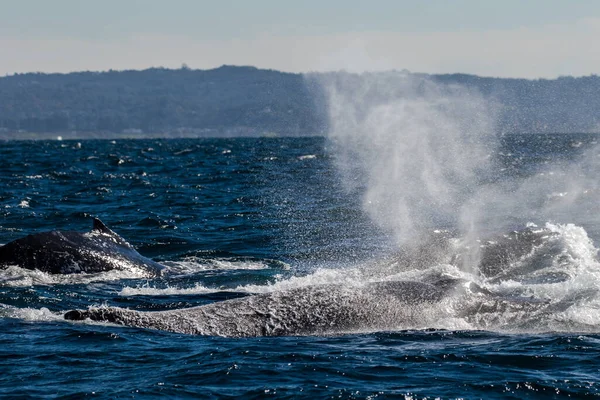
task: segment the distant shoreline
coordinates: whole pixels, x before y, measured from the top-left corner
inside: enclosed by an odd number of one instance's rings
[[[390,101],[403,99],[403,81],[416,82],[414,95],[419,96],[419,82],[431,82],[445,88],[461,87],[489,102],[490,115],[494,118],[496,132],[504,133],[600,132],[600,76],[532,80],[509,78],[491,78],[465,74],[432,75],[397,71],[357,74],[343,72],[295,74],[249,67],[223,66],[212,70],[203,70],[155,68],[139,71],[79,72],[65,74],[29,73],[0,77],[0,138],[29,140],[36,139],[50,139],[61,136],[65,139],[100,138],[209,137],[240,137],[324,135],[330,128],[331,92],[330,84],[334,82],[337,92],[347,95],[358,87],[364,88],[352,102],[358,111],[365,106],[378,106],[373,93],[380,93]]]
[[[178,133],[158,133],[140,134],[136,135],[110,132],[83,132],[58,134],[54,133],[41,133],[21,132],[10,134],[0,134],[0,141],[68,141],[105,140],[167,140],[190,139],[205,139],[209,140],[220,139],[284,139],[327,138],[327,135],[319,134],[295,135],[245,135],[231,136],[182,134]],[[592,137],[596,136],[600,138],[600,132],[532,132],[530,133],[510,133],[500,134],[499,137],[530,136],[542,136],[563,135]]]
[[[117,140],[121,139],[130,140],[161,139],[224,139],[247,138],[264,139],[325,137],[325,135],[319,134],[287,135],[281,135],[270,133],[251,135],[234,135],[220,134],[217,132],[212,135],[208,134],[204,135],[193,133],[167,132],[145,133],[136,134],[112,132],[44,132],[40,133],[36,132],[7,132],[5,133],[0,133],[0,141],[62,141],[85,140]]]

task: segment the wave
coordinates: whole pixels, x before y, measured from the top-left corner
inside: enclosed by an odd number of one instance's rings
[[[36,270],[27,269],[17,266],[10,266],[3,270],[0,276],[0,287],[19,287],[37,285],[64,285],[87,284],[96,282],[126,280],[131,279],[148,279],[147,272],[133,268],[125,270],[114,270],[97,273],[57,274],[52,274]],[[203,258],[190,256],[178,261],[167,261],[163,263],[166,267],[164,274],[165,278],[187,276],[207,271],[222,271],[245,270],[253,271],[273,269],[288,270],[290,265],[280,261],[268,259],[264,260],[252,258]],[[149,294],[146,287],[140,293]],[[205,293],[200,288],[200,293]]]
[[[18,287],[40,285],[62,285],[87,284],[95,282],[110,281],[114,281],[124,279],[142,279],[147,278],[147,272],[139,270],[115,270],[98,273],[60,274],[52,274],[36,270],[31,270],[16,266],[10,266],[3,270],[0,279],[0,287]]]
[[[214,293],[222,291],[218,289],[206,287],[198,283],[197,283],[192,287],[172,287],[168,285],[165,287],[160,287],[154,286],[149,283],[144,284],[136,287],[125,286],[118,294],[121,296],[158,296],[181,295],[193,295]]]
[[[48,308],[43,307],[38,309],[29,307],[21,308],[4,305],[0,304],[0,318],[13,318],[28,321],[48,322],[53,321],[60,321],[64,320],[63,313],[50,311]]]
[[[277,260],[265,259],[233,257],[223,258],[224,257],[214,258],[207,258],[195,256],[188,256],[178,261],[169,261],[162,263],[168,267],[167,273],[171,275],[183,275],[192,274],[203,271],[212,270],[261,270],[274,268],[286,270],[290,268],[288,264]]]

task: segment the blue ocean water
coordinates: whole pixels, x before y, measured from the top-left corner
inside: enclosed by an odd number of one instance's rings
[[[502,272],[489,279],[459,263],[442,260],[418,267],[391,261],[401,249],[396,232],[368,207],[382,198],[377,173],[360,175],[367,167],[357,160],[358,171],[340,169],[338,144],[323,138],[264,138],[157,140],[12,141],[0,143],[0,244],[34,232],[57,230],[91,230],[91,217],[98,217],[145,255],[166,264],[172,273],[156,279],[124,272],[55,276],[14,266],[0,272],[0,396],[8,398],[150,398],[162,396],[177,398],[548,398],[597,396],[600,392],[600,294],[597,288],[600,270],[596,255],[599,237],[596,135],[528,135],[504,137],[489,150],[490,164],[468,188],[469,197],[454,195],[471,211],[478,205],[485,211],[469,221],[482,222],[481,235],[499,235],[534,224],[552,233],[533,250],[514,257]],[[486,304],[475,292],[438,306],[427,317],[381,329],[304,336],[241,338],[195,336],[102,323],[64,321],[64,311],[106,305],[153,311],[184,308],[255,294],[332,283],[351,286],[365,280],[405,279],[416,280],[432,274],[460,276],[500,295],[539,300],[544,310]],[[416,227],[436,226],[453,234],[454,245],[464,239],[456,221],[438,212]],[[433,252],[428,241],[420,236],[417,243],[401,243]],[[401,192],[419,191],[407,185]],[[470,305],[466,311],[458,303]]]

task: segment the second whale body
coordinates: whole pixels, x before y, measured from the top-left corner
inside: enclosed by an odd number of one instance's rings
[[[141,272],[149,276],[161,275],[164,266],[139,254],[131,244],[110,229],[98,219],[94,217],[93,228],[90,232],[63,231],[51,231],[32,234],[20,239],[15,240],[0,247],[0,269],[13,265],[28,269],[34,269],[53,274],[96,273],[113,270],[124,270]]]

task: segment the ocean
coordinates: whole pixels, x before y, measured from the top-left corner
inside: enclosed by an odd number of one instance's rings
[[[95,216],[128,241],[141,253],[167,266],[167,274],[156,278],[126,270],[89,274],[53,275],[12,265],[0,271],[0,397],[7,398],[370,398],[580,398],[600,395],[600,263],[596,255],[600,241],[600,196],[598,135],[587,134],[526,134],[501,136],[480,143],[440,139],[441,147],[416,135],[408,148],[382,134],[360,143],[343,137],[196,139],[0,141],[0,244],[38,232],[56,230],[89,231]],[[305,335],[245,337],[201,336],[90,321],[67,321],[62,317],[67,310],[114,306],[144,311],[174,310],[256,295],[331,285],[351,290],[368,282],[405,281],[432,282],[445,276],[462,282],[459,289],[426,306],[405,304],[410,318],[340,330],[319,330]],[[376,319],[382,304],[362,304],[362,312]],[[493,258],[484,264],[485,253]]]

